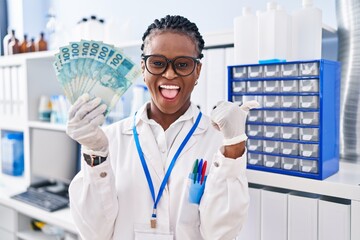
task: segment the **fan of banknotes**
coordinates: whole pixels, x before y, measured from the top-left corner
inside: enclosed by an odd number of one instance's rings
[[[107,106],[106,116],[116,104],[119,99],[137,78],[140,74],[140,68],[131,60],[119,49],[111,45],[96,41],[91,41],[83,40],[79,42],[72,42],[68,45],[60,48],[59,53],[55,54],[55,61],[53,65],[56,72],[56,76],[62,87],[66,97],[72,104],[76,101],[78,97],[85,93],[89,93],[91,97],[100,97]]]

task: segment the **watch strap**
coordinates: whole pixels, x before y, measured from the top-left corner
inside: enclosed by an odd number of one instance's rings
[[[89,166],[93,167],[98,165],[106,161],[107,157],[98,156],[94,155],[90,155],[83,153],[84,159]]]

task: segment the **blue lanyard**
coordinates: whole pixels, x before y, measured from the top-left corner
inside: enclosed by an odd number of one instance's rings
[[[136,113],[135,112],[134,119],[133,132],[134,138],[139,156],[141,161],[144,172],[146,176],[149,187],[152,197],[153,201],[154,201],[152,218],[156,218],[156,211],[158,203],[161,197],[166,184],[174,166],[177,159],[179,155],[197,127],[199,123],[202,116],[202,115],[201,111],[199,113],[196,120],[194,124],[184,139],[174,156],[170,164],[168,169],[162,182],[157,196],[155,200],[155,193],[153,183],[147,166],[139,140],[135,122]]]

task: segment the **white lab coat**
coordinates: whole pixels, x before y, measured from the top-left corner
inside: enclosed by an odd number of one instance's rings
[[[245,174],[246,162],[246,153],[241,157],[235,160],[225,158],[221,152],[222,134],[211,126],[210,118],[203,115],[199,125],[179,156],[174,167],[159,203],[157,211],[157,220],[159,227],[164,227],[173,232],[176,240],[219,239],[223,240],[234,239],[239,232],[247,216],[249,200],[247,179]],[[92,168],[83,163],[81,172],[75,177],[70,186],[70,207],[76,225],[83,239],[92,240],[123,239],[127,240],[134,239],[134,226],[149,224],[153,206],[153,202],[145,175],[137,152],[132,130],[133,124],[133,116],[104,128],[109,141],[109,155],[107,161]],[[194,123],[199,111],[193,103],[190,108],[185,114],[192,114],[191,118],[185,121],[183,127],[170,148],[165,169],[161,160],[161,154],[150,126],[140,119],[146,110],[146,103],[138,112],[136,119],[136,126],[140,142],[154,186],[156,196],[165,173],[177,149]],[[188,196],[189,173],[192,169],[194,160],[201,158],[208,161],[208,175],[203,196],[199,205],[189,203]]]

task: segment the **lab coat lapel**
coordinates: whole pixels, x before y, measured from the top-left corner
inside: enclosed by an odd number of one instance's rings
[[[138,124],[137,130],[139,137],[140,144],[147,164],[151,175],[154,186],[162,184],[161,183],[161,182],[165,175],[161,159],[160,151],[158,149],[155,138],[151,129],[149,125],[147,124]],[[152,172],[156,172],[156,176],[153,176]],[[158,184],[155,185],[155,181],[158,181]],[[150,169],[151,168],[155,171],[151,171]]]

